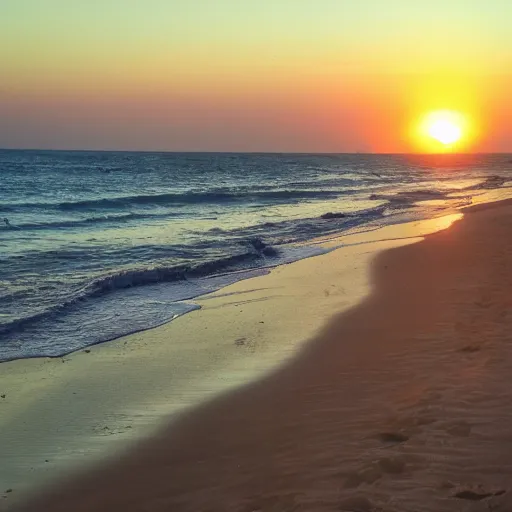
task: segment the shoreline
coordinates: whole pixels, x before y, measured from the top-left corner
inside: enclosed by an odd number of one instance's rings
[[[368,269],[374,255],[385,249],[421,240],[422,235],[436,229],[445,229],[458,215],[388,226],[376,230],[333,238],[322,242],[329,252],[273,268],[267,275],[240,281],[197,299],[201,309],[154,328],[90,347],[59,358],[34,358],[1,363],[0,393],[7,395],[1,402],[0,427],[3,433],[0,442],[3,463],[0,467],[0,485],[15,490],[0,506],[10,505],[39,487],[50,484],[71,469],[85,467],[104,458],[117,456],[142,438],[149,437],[164,423],[216,396],[259,379],[285,364],[310,340],[330,317],[355,305],[369,294]],[[301,325],[295,325],[296,311],[303,311]],[[342,278],[343,286],[333,286],[334,280]],[[297,283],[305,290],[297,294]]]
[[[55,325],[59,325],[59,321],[68,318],[65,313],[54,318],[54,328],[44,319],[49,312],[41,313],[41,326],[31,333],[30,329],[24,334],[23,329],[19,331],[20,340],[16,340],[16,331],[4,330],[8,340],[0,357],[0,364],[21,359],[34,359],[47,357],[56,358],[63,357],[103,343],[108,343],[127,336],[159,327],[196,309],[195,300],[207,294],[212,293],[238,281],[269,272],[273,268],[318,255],[317,248],[330,246],[330,250],[335,249],[329,241],[355,236],[360,233],[373,232],[388,227],[420,223],[453,214],[462,210],[460,206],[452,208],[445,206],[443,210],[431,213],[427,216],[412,220],[406,220],[400,217],[404,212],[390,216],[391,223],[380,224],[380,220],[386,219],[385,214],[378,222],[374,219],[355,226],[345,226],[342,231],[328,232],[301,242],[277,245],[280,249],[274,258],[267,258],[262,254],[254,254],[255,260],[259,261],[259,265],[239,270],[220,270],[216,273],[202,275],[179,281],[162,281],[148,282],[146,286],[132,286],[117,288],[115,283],[110,291],[122,293],[129,309],[137,317],[140,307],[133,309],[134,305],[130,303],[130,297],[146,290],[145,297],[148,304],[164,301],[166,305],[166,313],[155,315],[155,311],[147,311],[134,323],[130,323],[129,317],[117,311],[116,316],[121,315],[121,328],[112,329],[102,316],[102,306],[90,309],[88,313],[81,316],[82,323],[87,323],[87,314],[95,316],[100,323],[96,326],[91,324],[87,335],[82,332],[82,338],[77,342],[73,333],[69,334],[66,330],[60,331]],[[487,191],[481,196],[476,195],[473,199],[479,202],[493,202],[506,196],[507,187]],[[77,296],[70,298],[68,306],[77,301],[79,296],[88,297],[88,288],[95,286],[93,280],[77,292]],[[222,268],[224,257],[217,260],[198,263],[197,268],[205,265],[220,263]],[[366,212],[386,208],[384,204],[367,210],[357,210],[355,217]],[[108,298],[114,296],[108,293],[96,298],[107,301],[103,306],[109,307]],[[38,340],[38,336],[45,341],[33,347],[30,338]],[[108,282],[108,275],[98,280]],[[196,268],[193,264],[190,269],[193,274]],[[18,320],[23,325],[27,320]],[[26,347],[22,352],[17,347]],[[425,202],[420,202],[414,206],[420,206]],[[313,219],[319,221],[320,217]]]
[[[330,237],[354,229],[371,229],[384,224],[424,219],[444,214],[489,194],[504,197],[511,194],[509,161],[500,157],[446,155],[446,159],[410,156],[345,158],[341,156],[290,158],[284,155],[267,159],[242,154],[239,158],[164,158],[155,154],[150,158],[118,159],[115,154],[102,158],[92,154],[77,158],[49,154],[40,159],[22,153],[2,158],[12,183],[19,183],[20,189],[8,187],[3,206],[9,216],[4,231],[8,286],[1,297],[4,308],[0,360],[8,361],[29,357],[56,357],[165,323],[186,310],[182,301],[199,296],[219,285],[198,278],[247,266],[256,267],[279,264],[302,257],[295,249],[317,237]],[[58,194],[47,189],[42,196],[34,197],[27,172],[34,172],[40,180],[46,171],[64,185]],[[90,167],[85,194],[75,194],[83,188],[81,168]],[[250,243],[260,239],[280,252],[276,256],[270,248],[262,259],[263,243]],[[139,184],[137,170],[143,165],[149,175]],[[204,184],[204,175],[213,171],[211,183]],[[239,171],[250,168],[255,176]]]
[[[447,218],[462,214],[453,212],[441,212],[440,214],[430,218],[402,221],[355,231],[351,228],[335,235],[316,237],[310,240],[291,245],[297,249],[304,248],[324,247],[324,251],[305,255],[298,258],[256,267],[252,267],[202,276],[204,280],[243,275],[239,279],[215,286],[210,290],[204,291],[175,301],[175,304],[189,305],[190,309],[186,310],[158,323],[153,324],[103,340],[76,348],[70,350],[57,355],[31,355],[24,357],[14,357],[0,360],[0,364],[36,359],[61,359],[97,346],[113,342],[137,334],[157,329],[201,308],[197,303],[204,297],[218,292],[236,283],[246,280],[267,275],[273,270],[280,267],[325,254],[331,251],[344,248],[344,244],[340,245],[339,241],[345,239],[363,240],[355,243],[373,243],[406,240],[410,238],[420,237],[433,232],[427,227],[406,236],[399,236],[395,238],[373,239],[372,234],[388,228],[401,230],[403,226],[412,225],[427,226],[438,223],[439,219]],[[175,284],[172,280],[168,283],[164,282],[154,284]],[[436,226],[435,230],[445,228]]]
[[[372,292],[355,306],[333,315],[320,332],[279,370],[190,411],[127,454],[92,472],[61,484],[25,510],[121,510],[291,510],[437,510],[483,510],[487,502],[470,503],[484,497],[497,510],[506,510],[511,472],[508,454],[512,424],[511,393],[504,384],[512,368],[507,342],[512,324],[509,293],[512,275],[508,268],[509,235],[512,224],[512,202],[507,201],[466,211],[467,217],[446,230],[429,235],[421,244],[409,244],[380,252],[372,265]],[[292,311],[295,322],[304,320],[298,311]]]

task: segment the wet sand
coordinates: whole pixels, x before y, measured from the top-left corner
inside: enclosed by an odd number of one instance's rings
[[[294,510],[411,511],[510,510],[509,487],[512,475],[512,387],[508,384],[512,373],[512,304],[510,255],[512,251],[512,207],[510,201],[469,209],[464,219],[446,230],[428,236],[424,242],[384,251],[372,265],[372,292],[360,305],[333,317],[316,338],[280,370],[259,381],[219,397],[185,415],[123,457],[89,473],[60,483],[44,495],[37,497],[22,510],[81,511],[290,511]]]

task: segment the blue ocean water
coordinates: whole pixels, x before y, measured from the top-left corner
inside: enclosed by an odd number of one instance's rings
[[[37,356],[58,356],[86,346],[160,324],[197,307],[187,300],[240,279],[265,272],[266,267],[321,253],[323,249],[309,242],[316,237],[435,216],[468,205],[476,195],[490,189],[506,189],[508,179],[512,179],[512,161],[509,155],[443,155],[439,156],[383,155],[195,154],[159,153],[33,151],[0,151],[0,218],[5,218],[0,228],[0,361]]]

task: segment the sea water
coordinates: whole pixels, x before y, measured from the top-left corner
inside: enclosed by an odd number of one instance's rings
[[[508,179],[512,180],[511,155],[372,155],[242,154],[27,151],[0,150],[0,361],[39,356],[56,356],[166,322],[197,307],[191,299],[241,279],[263,274],[269,267],[322,253],[324,249],[311,242],[315,238],[441,215],[466,206],[487,190],[498,189],[508,198]]]

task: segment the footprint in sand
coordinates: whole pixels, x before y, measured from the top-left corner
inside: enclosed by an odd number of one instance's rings
[[[389,444],[400,444],[405,442],[409,440],[409,436],[401,432],[383,432],[378,434],[378,438],[381,442]]]
[[[492,505],[492,509],[490,505],[491,500],[504,496],[507,492],[506,489],[490,489],[480,485],[478,486],[471,486],[458,488],[453,492],[452,497],[461,500],[477,502],[484,502],[488,504],[488,510],[497,510],[497,508]]]

